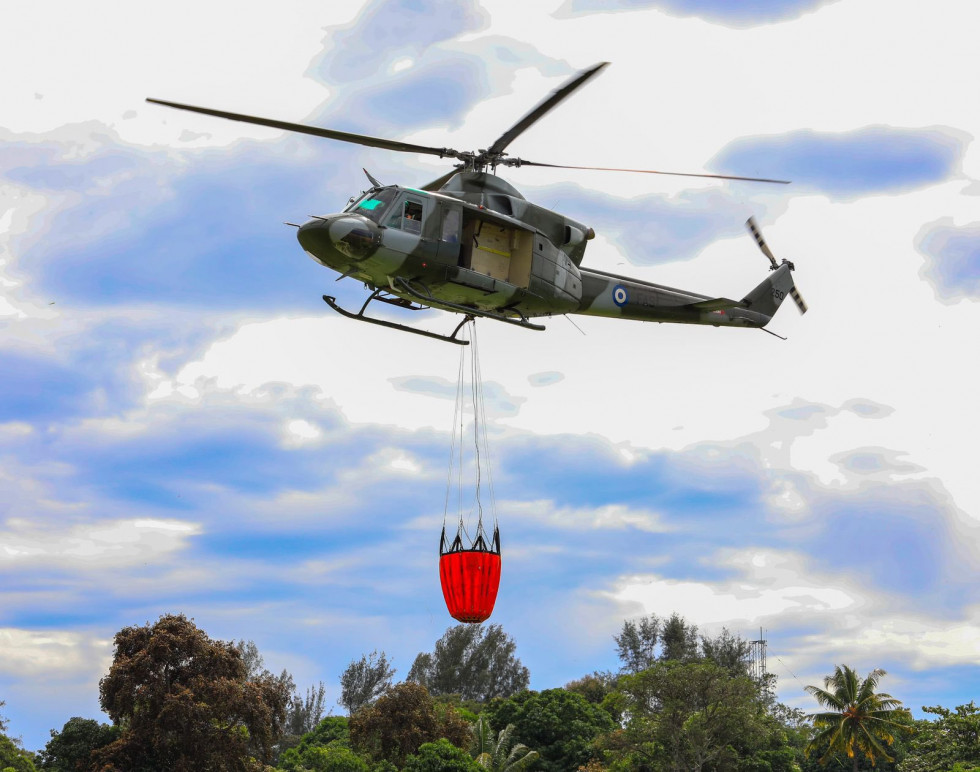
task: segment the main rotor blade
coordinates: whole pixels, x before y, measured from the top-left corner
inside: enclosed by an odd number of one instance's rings
[[[533,166],[564,169],[589,170],[641,173],[677,176],[748,181],[781,184],[790,184],[791,181],[774,179],[736,176],[699,173],[683,173],[653,170],[647,170],[623,168],[559,165],[529,161],[522,159],[512,159],[514,163],[506,165],[520,166]],[[508,159],[503,162],[506,164]]]
[[[147,98],[147,102],[227,119],[352,143],[402,152],[410,152],[435,155],[442,157],[458,157],[459,153],[455,149],[425,146],[346,132],[315,127],[205,108],[155,99]]]
[[[556,90],[547,98],[528,113],[495,141],[486,151],[487,155],[498,155],[518,136],[544,115],[609,64],[608,62],[602,62],[590,68],[581,72]]]

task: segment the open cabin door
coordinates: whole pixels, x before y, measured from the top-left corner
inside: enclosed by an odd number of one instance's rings
[[[460,265],[473,271],[511,284],[521,288],[527,288],[530,280],[533,242],[533,232],[481,218],[469,211],[464,211],[460,261]]]

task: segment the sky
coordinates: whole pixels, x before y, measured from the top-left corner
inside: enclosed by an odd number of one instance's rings
[[[102,719],[97,696],[117,630],[183,612],[215,639],[255,641],[272,671],[290,670],[300,688],[323,680],[332,704],[348,662],[383,649],[403,677],[451,624],[438,586],[437,543],[444,507],[459,348],[350,321],[330,312],[322,293],[355,307],[366,293],[306,257],[285,222],[338,211],[367,185],[362,167],[384,182],[417,187],[449,170],[446,160],[370,149],[147,105],[147,96],[430,145],[480,149],[577,71],[607,60],[611,65],[512,144],[511,153],[549,163],[791,178],[791,186],[521,167],[502,174],[527,197],[596,229],[583,264],[713,296],[742,297],[768,270],[743,222],[755,215],[775,256],[793,260],[807,315],[786,303],[769,326],[787,341],[753,331],[578,317],[549,319],[545,333],[485,322],[478,327],[504,569],[493,621],[510,634],[537,690],[618,666],[613,638],[627,618],[677,611],[709,635],[726,628],[754,640],[763,628],[781,701],[813,710],[805,690],[839,665],[889,671],[881,686],[919,714],[923,705],[957,706],[978,696],[980,496],[971,443],[978,431],[975,346],[980,312],[980,113],[975,108],[975,37],[962,2],[897,0],[621,0],[280,2],[174,2],[157,8],[107,1],[51,6],[12,0],[0,36],[0,104],[0,692],[11,733],[36,750],[73,715]],[[434,311],[411,323],[442,331],[456,322]]]

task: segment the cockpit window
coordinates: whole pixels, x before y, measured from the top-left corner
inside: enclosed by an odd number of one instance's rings
[[[424,211],[424,205],[418,199],[407,198],[399,206],[391,207],[389,217],[385,222],[386,227],[402,229],[408,233],[421,234]]]
[[[379,223],[385,217],[398,193],[396,189],[387,188],[375,191],[355,203],[349,211],[353,211]]]
[[[406,200],[404,207],[404,217],[403,226],[406,231],[414,233],[421,233],[422,218],[423,210],[422,204],[411,200]]]

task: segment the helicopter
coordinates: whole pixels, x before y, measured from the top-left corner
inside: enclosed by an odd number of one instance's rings
[[[458,160],[451,171],[419,188],[385,185],[364,169],[371,188],[351,198],[342,212],[312,216],[305,224],[285,223],[297,228],[298,243],[313,260],[345,277],[362,281],[370,294],[356,313],[340,306],[334,296],[322,295],[328,306],[346,317],[460,345],[469,343],[458,334],[467,322],[479,317],[540,331],[546,327],[531,320],[571,313],[644,321],[755,328],[783,338],[765,327],[788,294],[804,314],[807,308],[792,279],[793,263],[784,259],[778,263],[751,217],[746,224],[769,262],[771,274],[740,300],[700,294],[582,266],[586,248],[595,235],[593,228],[528,201],[516,188],[495,174],[498,167],[526,166],[660,174],[787,185],[785,180],[723,175],[559,165],[513,157],[504,151],[522,133],[606,67],[605,61],[574,75],[484,149],[469,151],[415,144],[148,98],[149,103],[228,119],[372,147]],[[464,315],[450,335],[437,333],[366,314],[367,307],[375,301],[414,311],[438,309]]]

